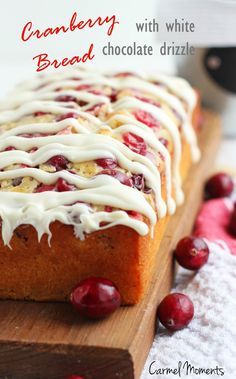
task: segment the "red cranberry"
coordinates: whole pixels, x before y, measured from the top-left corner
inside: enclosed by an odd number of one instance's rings
[[[73,376],[70,376],[64,379],[86,379],[84,377],[76,375],[71,375]]]
[[[128,132],[123,135],[123,139],[126,146],[127,146],[134,152],[145,156],[147,152],[147,145],[142,137],[139,136],[133,133]]]
[[[98,103],[94,105],[87,109],[86,111],[91,113],[92,114],[96,116],[99,114],[100,108],[105,104],[103,103]]]
[[[190,270],[198,270],[207,262],[209,254],[209,249],[207,245],[203,239],[190,236],[182,239],[178,242],[176,249],[174,253],[176,259],[179,264],[183,267]]]
[[[116,310],[120,306],[121,302],[121,297],[119,292],[115,285],[109,280],[102,278],[95,277],[91,277],[81,281],[74,289],[71,294],[70,299],[73,305],[78,311],[80,315],[93,319],[99,319],[108,316]]]
[[[161,137],[160,139],[159,137],[159,141],[167,148],[168,148],[168,145],[169,143],[167,139]]]
[[[119,77],[117,78],[121,77],[125,77],[123,78],[130,76],[137,76],[138,78],[138,75],[134,73],[130,72],[122,72],[115,74],[114,77]]]
[[[56,171],[60,171],[61,170],[66,169],[68,162],[68,161],[64,156],[60,155],[55,155],[57,156],[54,156],[47,161],[47,164],[53,165],[56,169]]]
[[[109,213],[113,211],[113,207],[105,205],[107,206],[104,207],[104,211]]]
[[[30,153],[32,153],[38,150],[38,148],[37,147],[33,147],[32,149],[31,147]]]
[[[73,112],[70,112],[66,114],[63,114],[57,117],[56,120],[57,122],[58,120],[58,122],[63,120],[66,119],[71,118],[75,118],[75,120],[78,116],[78,114]]]
[[[137,95],[134,96],[141,101],[154,105],[158,107],[160,107],[160,103],[159,103],[156,101],[150,98],[147,98]]]
[[[112,91],[110,95],[109,96],[111,103],[115,102],[117,99],[117,97],[118,91],[113,88],[112,87]]]
[[[138,190],[143,191],[144,187],[145,187],[145,183],[143,174],[133,174],[131,178],[133,183],[133,187],[137,188]]]
[[[142,110],[138,110],[134,112],[134,114],[135,118],[140,122],[141,122],[147,125],[148,127],[153,128],[159,128],[159,125],[155,117],[152,116],[149,112]]]
[[[37,193],[49,191],[55,191],[55,185],[46,185],[42,184],[36,188],[35,192]]]
[[[89,93],[97,95],[104,95],[104,94],[101,90],[97,89],[92,89],[88,91]]]
[[[77,89],[77,91],[79,87],[79,90],[83,89],[92,94],[99,95],[104,95],[104,93],[101,89],[97,89],[89,88],[92,86],[86,85],[82,86],[79,86]],[[83,88],[82,88],[80,87],[85,87]],[[88,88],[84,88],[86,87]]]
[[[79,85],[77,88],[76,86],[76,90],[80,91],[87,90],[91,88],[91,85],[86,84],[83,84]]]
[[[231,194],[234,188],[234,184],[232,179],[231,176],[225,173],[218,173],[211,177],[207,182],[205,188],[207,196],[211,198],[216,198],[228,196]]]
[[[8,146],[7,149],[6,147],[4,151],[9,151],[16,150],[16,148],[12,146]]]
[[[147,187],[146,188],[145,181],[143,174],[133,174],[131,178],[133,183],[133,187],[137,188],[140,191],[144,191],[146,193],[151,193],[152,191],[152,189]]]
[[[234,209],[232,213],[229,225],[229,231],[232,235],[236,237],[236,202],[234,205]]]
[[[77,190],[75,186],[68,183],[63,179],[61,178],[59,178],[56,185],[56,188],[58,192],[71,191]]]
[[[102,159],[97,159],[96,162],[99,166],[105,169],[113,169],[117,167],[117,162],[115,161],[111,158],[100,158]]]
[[[80,86],[76,87],[76,90],[81,91],[86,91],[93,94],[98,95],[103,95],[103,92],[99,90],[95,89],[91,89],[91,85],[83,84],[85,85],[78,85]],[[82,106],[80,107],[87,105],[88,103],[82,100],[77,100],[78,105]]]
[[[88,102],[81,100],[77,100],[77,104],[81,107],[82,107],[88,104]]]
[[[37,111],[39,112],[35,112],[34,115],[35,117],[40,116],[42,116],[46,114],[45,112]]]
[[[131,217],[136,219],[140,219],[142,217],[140,213],[136,211],[130,210],[126,211],[126,213]]]
[[[109,224],[108,222],[104,221],[100,222],[99,221],[99,226],[102,227],[103,227]]]
[[[56,97],[55,100],[55,101],[62,102],[76,102],[77,98],[76,100],[76,97],[69,95],[60,95]]]
[[[130,178],[125,174],[124,173],[117,170],[111,169],[105,169],[101,171],[96,175],[107,175],[111,176],[115,178],[122,184],[132,187],[133,185],[132,179]]]
[[[168,329],[173,331],[181,329],[185,327],[189,324],[192,319],[194,315],[194,307],[192,302],[189,297],[183,294],[179,293],[174,293],[166,296],[161,302],[159,306],[157,311],[157,315],[161,323]]]

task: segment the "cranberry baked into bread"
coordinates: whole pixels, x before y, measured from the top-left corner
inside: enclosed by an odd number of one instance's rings
[[[153,263],[169,217],[185,199],[181,186],[190,165],[200,157],[195,132],[199,111],[197,94],[183,79],[161,75],[146,78],[130,73],[122,73],[114,75],[105,75],[91,71],[74,69],[37,78],[19,86],[13,94],[0,104],[0,210],[2,238],[0,244],[0,298],[47,300],[66,300],[74,286],[81,280],[90,276],[99,276],[112,280],[117,286],[125,304],[136,304],[142,297],[151,277]]]

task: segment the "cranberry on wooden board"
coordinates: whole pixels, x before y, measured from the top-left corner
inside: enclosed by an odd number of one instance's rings
[[[157,316],[164,327],[165,326],[168,330],[174,331],[182,329],[188,325],[192,319],[194,315],[194,307],[192,302],[189,297],[183,294],[179,293],[173,293],[166,296],[161,302],[158,307],[157,312]]]
[[[201,268],[207,261],[209,256],[209,249],[207,245],[203,239],[191,236],[189,236],[180,240],[177,245],[174,255],[178,263],[183,267],[190,270],[197,270]]]
[[[103,278],[95,277],[91,277],[81,281],[73,290],[70,296],[71,302],[80,315],[92,319],[99,319],[104,318],[108,316],[114,312],[120,306],[121,302],[121,297],[119,292],[115,285],[109,280]]]
[[[233,191],[234,187],[234,184],[232,179],[230,175],[226,173],[218,173],[214,175],[206,182],[205,190],[206,194],[206,197],[211,198],[217,198],[229,196]]]

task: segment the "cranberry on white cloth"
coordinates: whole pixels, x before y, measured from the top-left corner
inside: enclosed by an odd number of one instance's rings
[[[196,222],[196,235],[205,237],[210,249],[209,261],[196,273],[180,268],[173,291],[183,293],[189,296],[195,306],[195,314],[194,318],[187,328],[173,333],[160,328],[155,338],[140,379],[160,378],[165,379],[175,379],[180,374],[168,373],[164,369],[178,369],[179,361],[181,378],[220,378],[223,369],[225,379],[230,379],[236,376],[236,324],[235,320],[236,310],[236,256],[236,239],[229,235],[226,230],[233,206],[231,200],[217,199],[203,203]],[[199,369],[213,369],[212,374],[197,373]],[[193,367],[191,372],[187,371],[188,363]]]

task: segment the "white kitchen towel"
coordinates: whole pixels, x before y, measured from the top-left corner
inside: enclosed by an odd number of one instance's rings
[[[230,254],[227,247],[223,243],[217,244],[208,242],[211,252],[208,263],[200,270],[196,273],[182,269],[177,276],[177,280],[172,292],[180,292],[189,296],[193,302],[195,307],[195,315],[193,320],[188,327],[177,332],[172,333],[160,327],[154,341],[142,374],[140,379],[149,379],[153,378],[166,379],[173,379],[178,377],[191,379],[198,378],[217,378],[232,379],[236,378],[236,257]],[[182,364],[180,371],[174,374],[165,370],[161,373],[160,369],[177,368],[180,361]],[[207,369],[215,369],[212,374],[198,373],[200,368]],[[188,363],[193,366],[192,371],[186,369]],[[220,374],[224,372],[224,376]]]

